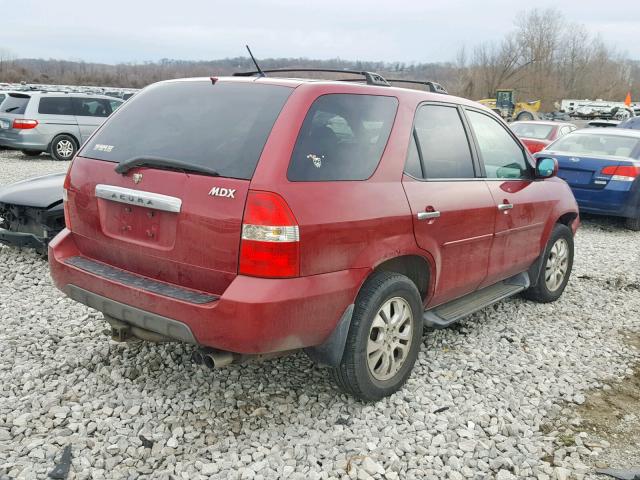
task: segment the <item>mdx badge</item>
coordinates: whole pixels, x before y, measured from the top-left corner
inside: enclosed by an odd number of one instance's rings
[[[208,195],[220,197],[235,198],[235,193],[236,189],[231,189],[220,187],[214,187],[209,191]]]

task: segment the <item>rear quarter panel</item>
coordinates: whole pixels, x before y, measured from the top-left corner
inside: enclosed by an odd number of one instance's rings
[[[331,93],[363,93],[362,87],[325,85],[322,89],[299,87],[290,98],[273,128],[270,140],[266,145],[251,184],[253,190],[275,191],[284,197],[295,215],[300,227],[301,249],[301,275],[311,275],[354,268],[373,268],[384,260],[407,254],[418,254],[429,260],[428,254],[417,247],[413,233],[411,213],[401,180],[415,109],[417,102],[403,97],[394,89],[371,89],[373,94],[397,96],[399,103],[393,129],[379,165],[371,177],[364,181],[292,182],[287,179],[286,173],[299,128],[310,106],[319,95]]]

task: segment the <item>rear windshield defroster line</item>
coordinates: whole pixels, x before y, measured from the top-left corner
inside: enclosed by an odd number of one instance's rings
[[[223,177],[251,179],[259,158],[276,119],[293,89],[289,87],[251,83],[218,82],[213,86],[209,80],[195,81],[176,81],[156,84],[137,94],[115,113],[85,146],[79,154],[85,157],[119,163],[138,158],[169,160],[174,163],[173,168],[211,174],[216,173]]]

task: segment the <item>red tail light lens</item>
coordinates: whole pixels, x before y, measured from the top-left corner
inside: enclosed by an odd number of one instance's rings
[[[546,144],[538,142],[526,141],[528,142],[524,142],[528,150],[533,154],[538,152],[542,150],[546,147]]]
[[[633,182],[640,174],[640,165],[621,165],[617,166],[610,166],[604,167],[601,171],[602,174],[607,175],[612,175],[611,180],[624,181]]]
[[[64,213],[65,225],[67,229],[71,229],[71,223],[68,202],[68,190],[70,186],[70,175],[68,171],[63,184],[63,207]]]
[[[31,129],[35,128],[38,124],[38,120],[20,119],[14,119],[12,124],[12,128],[17,129]]]
[[[277,278],[295,277],[299,275],[299,231],[297,222],[292,212],[282,197],[272,192],[249,191],[243,220],[239,270],[241,274],[260,277]]]

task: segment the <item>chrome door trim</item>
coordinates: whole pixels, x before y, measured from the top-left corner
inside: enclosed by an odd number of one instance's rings
[[[170,212],[179,213],[181,210],[182,200],[176,197],[150,192],[142,191],[110,185],[97,184],[95,188],[95,193],[96,197],[112,201]]]

